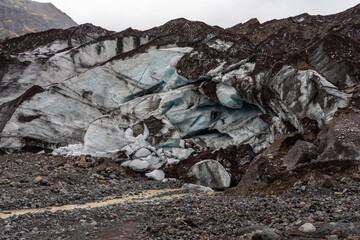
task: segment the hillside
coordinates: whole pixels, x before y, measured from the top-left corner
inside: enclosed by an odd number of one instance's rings
[[[0,0],[0,39],[10,38],[15,37],[29,33],[37,32],[55,28],[63,29],[75,26],[77,25],[69,16],[62,12],[50,3],[41,3],[29,0]]]

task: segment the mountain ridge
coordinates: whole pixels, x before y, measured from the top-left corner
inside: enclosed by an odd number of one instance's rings
[[[78,25],[67,15],[58,9],[51,3],[44,3],[28,0],[15,0],[11,1],[7,0],[2,0],[0,3],[0,39],[16,37],[27,33],[43,31],[53,28],[60,28],[64,29]]]

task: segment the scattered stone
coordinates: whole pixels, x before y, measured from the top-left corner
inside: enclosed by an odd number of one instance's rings
[[[40,176],[39,176],[34,179],[34,183],[40,183],[42,180],[43,182],[43,178]]]
[[[284,156],[283,161],[284,163],[287,167],[287,169],[290,169],[297,165],[301,163],[309,162],[310,161],[317,156],[317,147],[313,144],[305,141],[299,140],[295,143],[295,144],[290,150],[287,155]]]
[[[6,178],[10,180],[16,178],[16,177],[13,173],[9,172],[6,172]]]
[[[87,155],[81,155],[78,165],[78,167],[85,168],[87,167],[86,156]]]
[[[342,196],[343,194],[343,192],[334,192],[334,195],[337,196]]]
[[[107,181],[100,179],[98,180],[99,184],[106,184],[106,182]]]
[[[255,233],[252,238],[252,240],[277,240],[281,237],[280,236],[276,234],[276,233],[269,229],[265,229],[263,230],[259,233]]]
[[[0,184],[8,184],[11,182],[7,179],[4,179],[0,178]]]
[[[334,186],[334,182],[330,177],[326,177],[323,183],[322,184],[323,186],[327,188],[332,188],[330,187]]]
[[[308,181],[308,185],[312,186],[310,187],[315,187],[316,185],[316,181],[314,177],[312,176],[311,176]]]
[[[309,233],[314,232],[316,231],[316,227],[312,224],[310,223],[306,223],[304,224],[298,228],[298,230],[305,233]]]
[[[360,240],[360,236],[349,236],[348,235],[347,240]]]
[[[147,178],[151,180],[162,181],[164,178],[165,180],[165,173],[163,171],[159,170],[155,170],[153,171],[145,174]]]
[[[327,240],[338,240],[338,236],[336,235],[331,235],[327,237]]]
[[[213,192],[215,191],[211,188],[200,185],[187,183],[182,186],[182,188],[183,188],[196,191],[205,192]]]

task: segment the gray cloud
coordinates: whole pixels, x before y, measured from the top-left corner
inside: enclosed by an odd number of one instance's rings
[[[360,2],[357,0],[301,0],[296,1],[290,0],[104,0],[100,1],[96,0],[37,0],[41,2],[51,2],[61,10],[67,14],[80,24],[89,22],[111,30],[120,31],[126,28],[131,27],[142,30],[160,25],[172,19],[180,17],[184,17],[191,20],[197,20],[205,22],[211,25],[218,25],[222,27],[229,27],[256,17],[262,22],[276,18],[277,19],[293,16],[303,13],[327,15],[342,11],[354,6]]]

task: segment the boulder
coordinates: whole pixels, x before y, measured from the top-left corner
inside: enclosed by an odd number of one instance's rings
[[[333,121],[322,129],[319,134],[319,138],[320,142],[324,148],[323,153],[319,156],[318,160],[325,161],[334,159],[341,160],[360,160],[360,148],[359,150],[360,142],[360,128],[358,123],[360,122],[360,115],[357,110],[343,110],[336,113]]]
[[[203,161],[196,163],[190,170],[188,175],[191,177],[194,177],[196,185],[197,184],[198,184],[215,189],[225,189],[229,187],[230,185],[231,180],[231,176],[219,162],[214,160],[203,160]]]
[[[304,224],[298,228],[298,230],[305,233],[309,233],[314,232],[316,231],[316,227],[312,224],[310,223],[306,223]]]
[[[271,230],[269,229],[265,229],[261,231],[261,232],[254,234],[252,238],[250,239],[253,240],[275,240],[280,239],[280,236]]]
[[[133,170],[134,171],[139,173],[144,172],[150,169],[151,166],[149,162],[141,160],[134,160],[129,164],[129,168]]]
[[[309,142],[298,140],[295,144],[284,157],[283,159],[284,165],[286,165],[287,169],[291,169],[292,168],[300,163],[310,162],[312,159],[316,159],[317,155],[318,155],[317,148],[315,145]]]
[[[165,173],[163,171],[159,170],[155,170],[149,173],[146,173],[145,175],[148,179],[152,180],[161,181],[164,179],[165,179]]]

